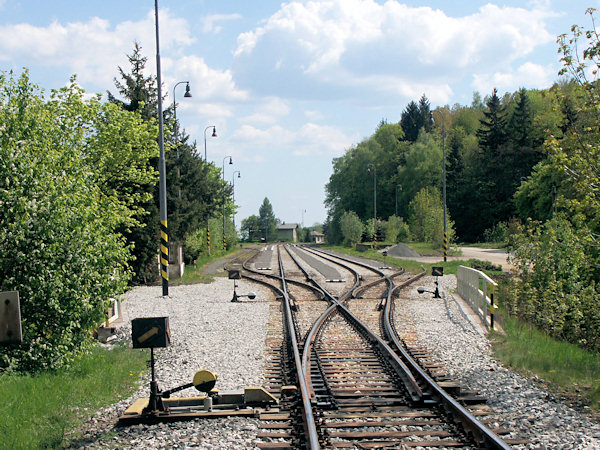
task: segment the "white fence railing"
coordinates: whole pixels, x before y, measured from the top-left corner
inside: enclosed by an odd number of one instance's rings
[[[477,313],[488,330],[494,329],[494,314],[495,310],[494,301],[494,293],[497,283],[480,271],[460,265],[457,271],[457,292],[471,307],[474,312]]]

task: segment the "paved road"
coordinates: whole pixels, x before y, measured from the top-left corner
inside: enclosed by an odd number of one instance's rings
[[[489,261],[494,264],[502,266],[503,270],[507,271],[514,270],[514,266],[508,263],[508,254],[505,250],[499,249],[489,249],[474,247],[459,247],[462,253],[462,256],[448,256],[448,260],[463,260],[476,259],[484,261]],[[443,261],[443,257],[439,256],[430,256],[408,257],[404,256],[400,259],[408,259],[426,263],[433,263]]]

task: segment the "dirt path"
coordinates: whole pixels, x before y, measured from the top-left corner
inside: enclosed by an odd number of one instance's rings
[[[514,266],[508,262],[508,254],[505,250],[499,249],[488,249],[476,247],[459,247],[459,250],[462,252],[461,256],[448,256],[447,260],[463,260],[476,259],[484,261],[489,261],[494,264],[502,266],[503,270],[508,271],[514,270]],[[419,257],[402,256],[401,259],[407,259],[425,263],[434,263],[443,261],[443,256],[417,256]],[[392,253],[390,256],[394,256]]]

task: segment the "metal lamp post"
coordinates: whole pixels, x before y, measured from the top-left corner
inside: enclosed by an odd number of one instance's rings
[[[207,160],[207,152],[206,147],[207,149],[206,141],[207,143],[206,136],[206,131],[211,128],[213,128],[213,131],[211,137],[217,137],[216,129],[217,128],[213,125],[206,127],[204,131],[204,150],[205,150],[204,154],[205,158],[205,163]]]
[[[442,112],[442,147],[443,153],[442,157],[443,175],[443,194],[442,192],[443,200],[443,248],[444,262],[448,261],[447,260],[447,249],[448,245],[447,232],[447,222],[446,189],[446,168],[445,145],[445,116]]]
[[[159,47],[159,29],[158,6],[158,0],[155,0],[155,21],[156,43],[156,54],[158,98],[159,136],[159,201],[161,229],[160,252],[161,277],[162,281],[162,296],[168,296],[168,267],[169,263],[168,246],[167,209],[166,192],[166,172],[164,148],[163,112],[162,108],[161,75],[160,52]]]
[[[210,125],[205,128],[204,133],[204,149],[205,163],[207,163],[207,148],[206,131],[211,128],[213,128],[212,137],[217,137],[216,128],[214,125]],[[207,224],[206,230],[207,244],[207,252],[209,257],[210,255],[210,229],[209,218],[207,215],[207,220],[206,218]]]
[[[174,127],[174,132],[176,152],[176,157],[179,161],[179,155],[178,124],[176,116],[176,98],[175,91],[177,86],[181,84],[186,83],[186,90],[184,96],[186,98],[190,98],[192,97],[190,89],[189,81],[180,81],[174,85],[173,90],[173,95]],[[177,170],[178,180],[180,180],[180,168],[178,164]],[[181,187],[179,184],[178,193],[178,198],[181,199]]]
[[[237,173],[239,179],[241,176],[241,175],[240,171],[234,171],[232,175],[232,200],[234,205],[233,216],[232,214],[233,220],[233,225],[235,231],[235,174]]]
[[[376,187],[376,181],[377,177],[376,172],[376,168],[374,164],[368,164],[367,169],[369,173],[373,172],[374,176],[373,192],[374,194],[374,235],[375,245],[378,245],[376,244],[377,236],[377,232],[376,205],[377,196]]]
[[[222,211],[223,221],[223,249],[225,252],[226,248],[226,237],[225,230],[226,226],[225,211],[225,194],[223,190],[223,205]],[[232,165],[232,157],[230,156],[223,157],[222,172],[223,189],[225,188],[224,168],[226,159],[229,158],[229,164]]]

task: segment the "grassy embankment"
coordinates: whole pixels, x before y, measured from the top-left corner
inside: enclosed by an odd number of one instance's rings
[[[94,348],[91,353],[78,358],[70,368],[51,373],[44,373],[33,375],[0,375],[0,386],[0,448],[15,449],[61,448],[68,444],[68,439],[73,430],[93,415],[98,408],[108,405],[128,396],[139,386],[140,375],[146,372],[146,360],[150,357],[147,352],[131,349],[124,346],[116,346],[111,350],[99,347]]]
[[[187,265],[183,277],[177,280],[174,280],[171,284],[175,285],[184,284],[210,283],[215,276],[227,276],[227,272],[223,271],[212,273],[207,273],[207,267],[219,260],[228,260],[235,258],[242,257],[247,254],[250,256],[249,248],[254,247],[256,244],[243,244],[242,246],[229,249],[226,253],[215,256],[203,256],[196,261],[196,268],[192,265]]]
[[[503,362],[503,364],[529,376],[536,376],[545,382],[546,386],[551,390],[597,410],[600,410],[600,359],[598,354],[586,351],[575,345],[554,339],[529,324],[520,322],[513,318],[506,317],[505,334],[495,334],[491,337],[494,356]],[[378,252],[372,249],[362,252],[347,248],[330,246],[329,248],[339,252],[381,261],[392,267],[402,267],[414,273],[425,269],[429,274],[432,266],[444,266],[444,274],[456,274],[458,265],[476,265],[477,261],[449,261],[445,263],[422,264],[408,259],[385,258]],[[439,256],[440,253],[427,244],[410,244],[411,248],[425,256]],[[491,278],[507,277],[503,273],[486,271]],[[491,245],[487,247],[496,249],[497,245]]]
[[[492,335],[492,346],[495,357],[502,361],[504,365],[512,368],[528,376],[534,375],[540,378],[550,390],[565,396],[579,404],[586,405],[596,410],[600,410],[600,360],[599,355],[582,349],[575,345],[554,339],[532,326],[507,316],[505,326],[505,335],[496,334]]]

